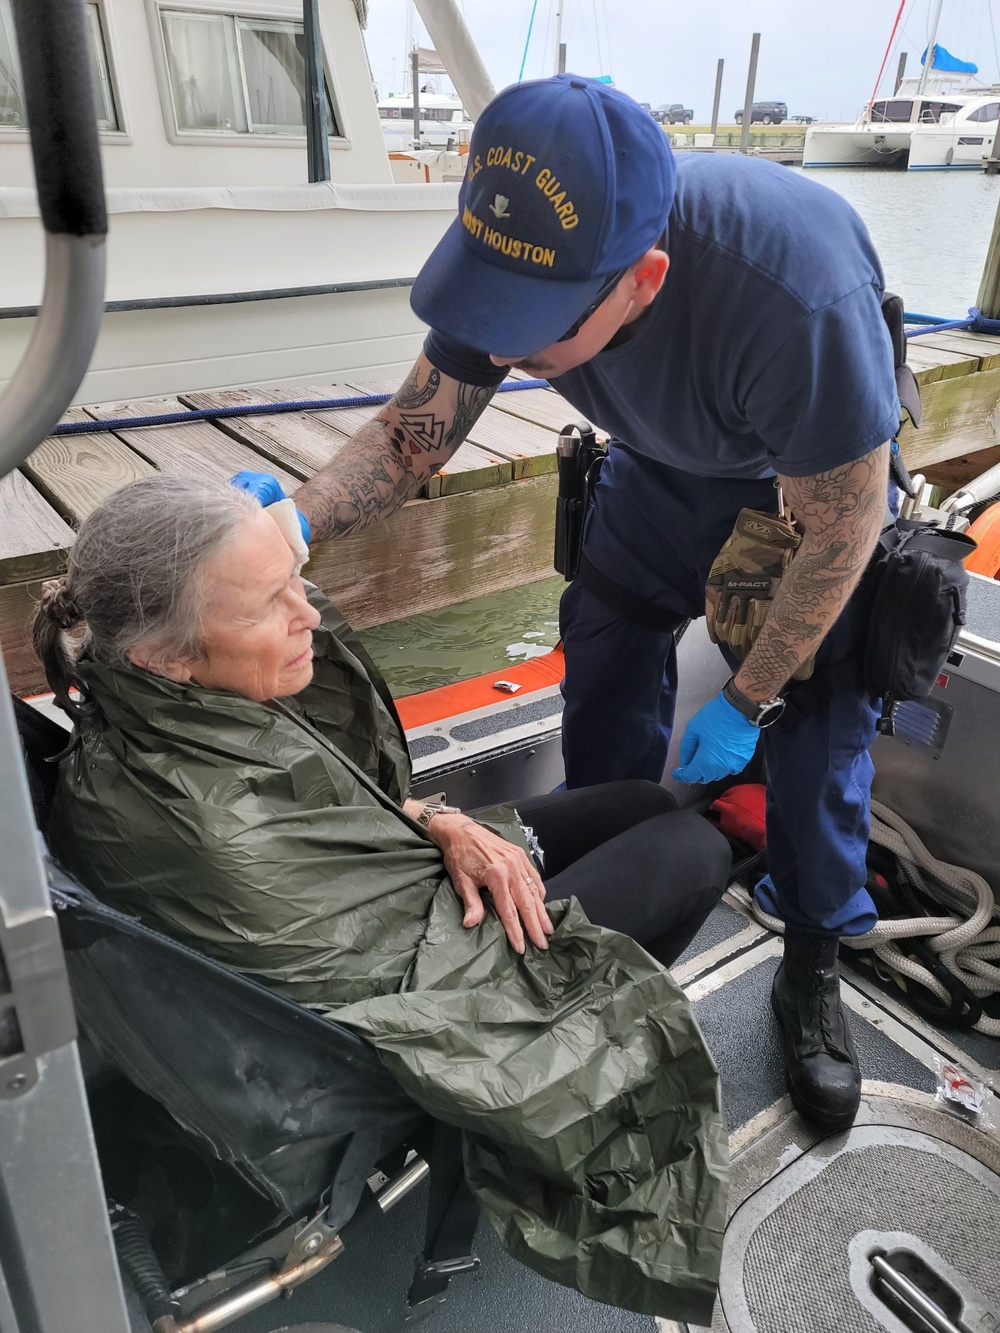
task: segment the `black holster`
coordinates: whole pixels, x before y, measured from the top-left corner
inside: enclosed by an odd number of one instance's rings
[[[554,567],[569,582],[576,576],[581,559],[585,519],[607,451],[606,446],[598,443],[593,428],[587,423],[570,423],[560,432],[557,445],[558,483],[555,524]]]

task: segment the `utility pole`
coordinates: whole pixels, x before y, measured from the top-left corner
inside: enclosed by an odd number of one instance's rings
[[[720,58],[717,63],[717,72],[714,96],[711,124],[711,132],[714,142],[714,137],[717,131],[719,115],[724,64],[724,60]]]
[[[740,152],[745,155],[748,153],[753,101],[760,42],[760,33],[753,33],[751,51],[740,139]]]

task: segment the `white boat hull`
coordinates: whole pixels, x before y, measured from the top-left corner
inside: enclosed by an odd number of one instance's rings
[[[967,125],[958,130],[951,128],[927,130],[921,130],[914,134],[909,154],[908,170],[980,170],[991,153],[995,128],[991,125],[989,133],[972,133]]]
[[[888,167],[905,165],[905,160],[910,148],[912,125],[907,124],[897,127],[882,125],[829,126],[809,127],[806,133],[803,154],[803,168],[815,168],[871,166]]]
[[[337,187],[329,185],[258,189],[110,191],[108,304],[93,361],[74,401],[84,403],[163,395],[201,388],[377,377],[408,369],[420,347],[425,330],[409,309],[409,283],[456,213],[457,184]],[[6,387],[33,331],[43,276],[43,236],[30,191],[0,191],[0,252],[3,256],[4,309],[0,311],[0,393]]]

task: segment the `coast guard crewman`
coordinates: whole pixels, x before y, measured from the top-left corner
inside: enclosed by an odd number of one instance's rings
[[[866,228],[835,193],[779,166],[734,155],[689,154],[676,166],[663,131],[634,101],[596,81],[562,75],[505,89],[484,111],[475,128],[456,220],[425,264],[412,290],[412,308],[431,327],[422,354],[393,400],[295,498],[318,540],[356,531],[398,509],[458,448],[512,365],[552,381],[575,408],[614,438],[586,529],[582,572],[562,597],[561,626],[566,654],[564,753],[569,787],[631,777],[662,779],[677,692],[673,629],[704,612],[706,578],[742,507],[775,512],[775,475],[805,534],[757,640],[727,686],[692,718],[683,737],[678,778],[702,784],[743,770],[763,730],[768,779],[767,832],[769,878],[757,886],[758,898],[786,922],[784,955],[771,998],[784,1034],[789,1089],[799,1113],[829,1129],[849,1125],[860,1102],[860,1072],[840,1003],[837,939],[872,927],[876,911],[864,887],[875,710],[843,668],[863,630],[854,591],[876,542],[886,507],[889,443],[900,421],[890,340],[880,312],[883,276]],[[791,720],[781,696],[797,668],[816,653],[814,705]]]

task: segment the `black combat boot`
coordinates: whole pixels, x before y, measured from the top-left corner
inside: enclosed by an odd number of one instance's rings
[[[810,1123],[828,1130],[845,1129],[852,1124],[860,1103],[861,1078],[858,1060],[841,1003],[838,964],[838,938],[786,929],[783,960],[775,976],[772,991],[772,1007],[784,1034],[787,1086],[795,1109]]]

